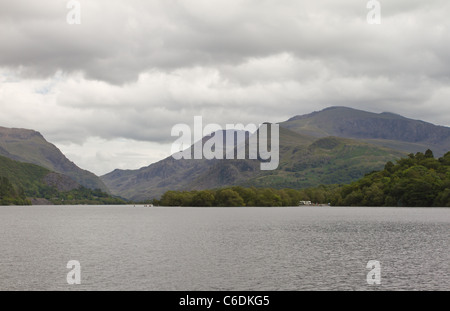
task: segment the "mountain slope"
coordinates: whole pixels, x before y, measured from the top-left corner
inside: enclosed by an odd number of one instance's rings
[[[352,138],[389,148],[409,152],[417,152],[432,149],[436,155],[442,155],[450,149],[450,128],[442,126],[437,126],[427,122],[409,119],[392,113],[382,113],[378,114],[344,107],[330,107],[321,111],[294,117],[279,124],[282,126],[296,132],[317,137],[338,136],[336,137]]]
[[[6,157],[0,156],[0,178],[6,178],[11,185],[15,188],[17,192],[23,192],[24,195],[30,197],[43,197],[45,193],[52,189],[59,191],[70,191],[81,187],[82,186],[68,176],[53,172],[47,169],[34,164],[26,163],[13,160]]]
[[[337,184],[348,183],[357,179],[370,171],[381,169],[386,161],[392,160],[401,157],[404,153],[354,140],[335,137],[327,137],[316,140],[312,144],[305,146],[293,146],[285,150],[281,155],[282,161],[279,168],[275,171],[261,174],[241,184],[245,186],[267,187],[280,189],[288,187],[297,189],[316,186],[322,184]]]
[[[276,171],[260,171],[260,160],[176,160],[170,157],[144,168],[126,171],[116,170],[101,177],[113,194],[119,195],[128,199],[141,200],[158,197],[168,190],[197,190],[235,185],[282,188],[288,187],[295,188],[314,186],[322,183],[326,184],[350,182],[359,178],[371,171],[382,168],[385,162],[401,157],[403,153],[348,139],[336,138],[317,139],[313,137],[300,134],[280,127],[280,165]]]
[[[113,197],[106,193],[98,190],[87,189],[69,177],[65,175],[51,171],[43,167],[37,165],[13,160],[6,157],[0,156],[0,205],[26,205],[31,204],[78,204],[125,204],[124,200]]]
[[[86,188],[95,189],[100,189],[104,191],[109,191],[104,184],[97,176],[90,172],[81,169],[65,157],[57,147],[46,141],[44,137],[38,132],[32,130],[20,129],[15,129],[0,127],[0,154],[11,159],[23,162],[35,164],[46,168],[52,171],[66,175],[70,177]]]

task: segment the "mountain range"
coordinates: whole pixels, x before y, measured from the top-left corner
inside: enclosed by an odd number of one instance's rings
[[[92,189],[98,189],[130,200],[139,201],[159,197],[168,190],[197,190],[217,188],[236,185],[248,187],[295,188],[313,187],[322,184],[343,184],[352,182],[375,170],[381,170],[386,162],[395,160],[409,153],[422,152],[430,148],[438,157],[450,150],[450,128],[408,118],[388,112],[378,114],[345,107],[332,107],[305,115],[295,116],[279,124],[280,150],[279,168],[272,171],[264,171],[260,169],[261,159],[249,160],[176,160],[170,157],[137,170],[115,170],[99,178],[91,172],[81,169],[72,162],[55,146],[47,141],[40,133],[33,130],[0,128],[0,165],[0,177],[8,177],[12,183],[24,188],[49,186],[62,190],[69,190],[81,186]],[[235,142],[234,148],[248,148],[250,133],[246,133],[245,140]],[[196,144],[205,144],[211,137],[204,138]]]
[[[356,139],[369,143],[385,147],[410,153],[431,149],[436,156],[443,156],[450,148],[450,128],[442,126],[438,126],[422,121],[409,119],[399,115],[387,112],[378,114],[360,110],[344,107],[331,107],[323,110],[304,115],[296,116],[284,122],[280,123],[281,126],[296,132],[314,137],[324,137],[333,136]]]
[[[277,169],[273,171],[260,171],[260,160],[176,160],[170,157],[149,166],[136,170],[116,170],[101,177],[111,192],[132,200],[142,200],[146,198],[158,197],[168,190],[198,190],[223,187],[234,185],[279,188],[301,188],[315,186],[322,184],[346,183],[358,179],[366,173],[383,167],[387,161],[401,157],[404,153],[354,140],[335,137],[316,138],[299,134],[284,128],[280,128],[280,163]]]
[[[356,180],[374,170],[382,169],[386,162],[397,159],[408,153],[432,149],[436,155],[442,155],[450,149],[450,128],[410,119],[391,113],[372,113],[345,107],[331,107],[321,111],[294,117],[280,124],[280,165],[275,171],[259,171],[259,160],[175,160],[171,157],[138,170],[116,170],[101,177],[112,193],[131,199],[136,200],[158,197],[168,190],[186,190],[216,188],[234,185],[279,188],[299,188],[315,186],[322,184],[348,183]]]

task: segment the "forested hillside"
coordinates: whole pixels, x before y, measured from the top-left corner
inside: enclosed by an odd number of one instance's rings
[[[333,206],[367,206],[450,207],[450,152],[438,159],[434,157],[430,149],[423,153],[410,154],[408,157],[397,160],[395,164],[391,161],[387,162],[383,170],[370,173],[361,179],[348,185],[323,185],[318,187],[305,189],[284,189],[231,187],[219,189],[196,191],[168,191],[158,200],[153,200],[153,204],[160,204],[166,206],[227,206],[231,207],[238,206],[296,206],[301,201],[310,201],[314,204],[329,204]]]
[[[84,187],[69,177],[65,175],[53,172],[37,165],[15,161],[0,155],[0,205],[30,205],[32,199],[44,199],[45,204],[122,204],[126,202],[121,199],[113,197],[99,189],[94,190]]]
[[[343,187],[333,200],[334,205],[358,206],[407,206],[411,207],[428,206],[450,206],[450,152],[446,153],[443,157],[436,159],[431,151],[427,150],[425,154],[421,153],[411,154],[406,158],[399,159],[396,164],[388,161],[383,171],[371,173],[358,181],[349,185]]]

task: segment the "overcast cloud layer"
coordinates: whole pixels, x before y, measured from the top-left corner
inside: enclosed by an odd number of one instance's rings
[[[149,1],[81,0],[81,25],[67,25],[67,0],[0,1],[0,126],[36,129],[81,167],[102,175],[116,168],[138,168],[170,155],[171,136],[170,129],[177,123],[192,123],[194,115],[202,115],[205,123],[246,123],[279,122],[293,116],[337,105],[347,106],[377,112],[388,111],[446,126],[450,126],[450,0],[381,0],[382,25],[368,25],[366,0],[327,1],[253,0],[171,0]]]

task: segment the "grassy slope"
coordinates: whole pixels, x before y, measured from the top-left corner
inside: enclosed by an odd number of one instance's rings
[[[0,156],[0,177],[7,177],[14,186],[23,188],[24,190],[32,188],[43,184],[42,179],[47,175],[52,172],[47,169],[33,164],[18,162],[2,156]]]
[[[374,170],[381,169],[386,162],[399,158],[405,154],[403,153],[367,144],[353,140],[333,137],[322,138],[307,146],[292,146],[283,153],[279,169],[272,172],[262,173],[258,176],[242,184],[248,186],[283,188],[287,187],[294,188],[300,188],[316,186],[320,184],[339,184],[351,182]]]
[[[46,168],[52,171],[60,173],[69,176],[82,185],[88,188],[95,189],[100,189],[104,191],[109,191],[104,184],[97,176],[90,172],[79,168],[72,162],[66,158],[56,146],[46,141],[42,135],[35,131],[19,129],[9,129],[0,127],[0,155],[2,155],[20,161],[35,164]]]
[[[6,157],[0,156],[0,177],[6,177],[11,183],[16,190],[23,189],[26,197],[35,198],[44,198],[49,200],[55,204],[125,204],[122,199],[114,198],[107,194],[100,191],[96,191],[84,188],[67,176],[53,172],[47,169],[34,164],[26,163],[13,160]]]

